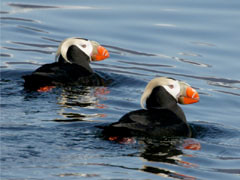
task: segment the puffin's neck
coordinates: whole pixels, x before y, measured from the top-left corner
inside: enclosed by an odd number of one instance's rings
[[[89,62],[90,64],[89,56],[88,56],[76,46],[74,45],[73,45],[69,47],[66,55],[69,61],[82,67],[91,73],[93,73],[92,67],[91,69]],[[69,63],[65,61],[61,55],[60,56],[58,61],[61,63],[63,62],[67,63]]]
[[[151,95],[150,93],[150,95],[147,99],[146,103],[147,109],[168,109],[172,111],[173,112],[184,121],[186,121],[186,118],[183,111],[179,105],[177,103],[176,99],[166,91],[164,87],[160,86],[153,88]]]
[[[176,99],[166,91],[164,87],[160,86],[158,86],[153,89],[151,94],[150,95],[147,99],[146,104],[148,109],[151,108],[169,108],[177,105]]]

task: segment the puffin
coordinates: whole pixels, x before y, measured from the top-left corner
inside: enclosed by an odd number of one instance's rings
[[[98,42],[82,38],[72,37],[66,39],[61,42],[56,53],[56,61],[50,64],[45,64],[40,67],[30,74],[23,76],[24,81],[24,88],[29,90],[38,91],[47,91],[57,86],[73,85],[94,86],[101,86],[106,84],[105,80],[89,66],[92,61],[100,61],[105,59],[109,57],[109,53],[105,47],[101,46]]]
[[[147,85],[141,97],[141,101],[140,102],[142,109],[137,110],[129,112],[122,117],[121,117],[119,121],[105,126],[99,126],[102,130],[102,134],[105,138],[109,140],[120,141],[125,140],[122,138],[140,137],[153,138],[157,138],[182,137],[192,137],[192,130],[190,126],[187,122],[186,117],[182,109],[178,104],[188,104],[197,103],[199,100],[199,95],[197,91],[188,84],[182,81],[167,77],[159,77],[151,80]],[[131,139],[127,139],[127,141],[131,141]]]

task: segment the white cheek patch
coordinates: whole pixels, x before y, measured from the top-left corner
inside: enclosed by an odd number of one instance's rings
[[[171,84],[168,84],[173,86],[173,88],[171,88],[167,85],[162,86],[177,100],[180,94],[180,85],[178,81],[172,81]]]
[[[85,54],[89,56],[91,60],[92,53],[93,51],[93,47],[90,41],[89,40],[87,41],[81,41],[77,44],[75,44],[78,48],[82,50]]]

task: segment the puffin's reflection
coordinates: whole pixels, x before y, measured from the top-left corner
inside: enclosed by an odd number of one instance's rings
[[[170,168],[166,168],[166,166],[171,165],[176,165],[181,167],[190,168],[195,168],[199,165],[183,160],[185,156],[186,157],[192,156],[185,153],[187,151],[183,152],[184,149],[193,150],[200,150],[201,146],[200,143],[193,139],[170,139],[172,140],[167,139],[168,140],[146,140],[139,142],[144,145],[144,148],[141,153],[140,156],[141,157],[149,162],[156,162],[151,165],[144,165],[141,169],[142,171],[156,174],[157,175],[165,177],[169,177],[179,179],[188,179],[192,180],[196,179],[195,177],[187,175],[182,173],[176,172],[176,170],[171,170],[171,166],[169,166]],[[162,164],[166,164],[164,166],[160,165]],[[161,164],[156,164],[157,162]]]
[[[57,121],[91,121],[92,118],[99,117],[104,117],[107,115],[103,114],[94,112],[95,113],[91,113],[91,109],[98,109],[98,108],[102,109],[108,107],[104,104],[100,103],[101,100],[105,100],[107,98],[103,96],[109,93],[111,93],[110,92],[107,87],[65,87],[67,88],[62,88],[61,93],[61,94],[58,98],[58,104],[60,105],[60,109],[57,113],[63,117],[63,119],[54,119]],[[79,114],[80,110],[81,108],[81,114],[80,112]]]

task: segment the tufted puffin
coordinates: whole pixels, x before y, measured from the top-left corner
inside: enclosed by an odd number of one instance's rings
[[[104,79],[99,75],[93,71],[89,64],[92,61],[100,61],[105,59],[109,57],[109,54],[107,50],[97,42],[86,39],[73,37],[63,40],[59,46],[56,55],[56,62],[50,64],[46,64],[42,66],[29,75],[23,76],[24,80],[25,80],[24,85],[25,89],[43,91],[56,86],[61,85],[66,85],[79,84],[89,86],[95,86],[104,85]]]
[[[191,87],[187,83],[170,78],[164,77],[160,77],[152,80],[148,83],[141,98],[141,105],[143,109],[138,110],[130,112],[124,115],[119,121],[106,126],[100,127],[104,130],[102,132],[103,136],[110,140],[114,140],[118,141],[122,138],[129,137],[135,137],[139,136],[143,137],[156,138],[177,137],[180,136],[191,137],[192,132],[190,127],[187,122],[183,111],[177,103],[184,104],[190,104],[195,103],[199,101],[199,96],[196,90]],[[144,107],[144,103],[146,104],[146,108]]]

